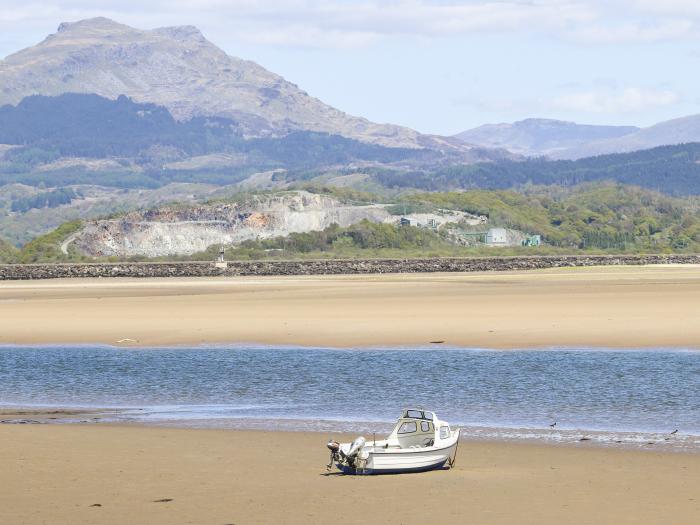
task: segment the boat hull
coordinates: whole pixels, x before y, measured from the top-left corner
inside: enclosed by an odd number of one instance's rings
[[[425,472],[433,470],[443,469],[447,463],[447,459],[443,459],[442,461],[433,464],[413,467],[381,468],[368,468],[357,470],[350,467],[339,464],[337,466],[344,474],[361,475],[399,474],[406,473],[416,473]]]
[[[336,465],[345,474],[367,475],[412,473],[443,469],[454,461],[458,445],[459,431],[457,431],[451,443],[446,446],[438,448],[429,447],[417,449],[387,450],[370,447],[356,468],[341,464]]]

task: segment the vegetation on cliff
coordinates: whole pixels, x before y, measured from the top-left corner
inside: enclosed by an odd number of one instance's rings
[[[47,234],[34,239],[22,247],[16,259],[17,262],[24,263],[59,262],[63,262],[81,260],[80,256],[74,253],[64,254],[61,248],[62,243],[82,227],[82,221],[75,220],[64,224],[58,228]]]
[[[19,255],[19,250],[15,247],[6,241],[0,239],[0,263],[13,263],[17,262]]]
[[[255,241],[247,241],[226,251],[226,257],[232,260],[249,259],[280,258],[375,257],[409,257],[439,255],[458,255],[460,250],[436,232],[428,229],[409,226],[398,227],[391,224],[380,224],[364,220],[359,223],[344,228],[334,225],[319,231],[304,233],[293,233],[287,236]],[[192,258],[200,260],[213,260],[218,253],[219,246],[214,246],[202,254],[197,254]]]
[[[454,209],[488,217],[491,225],[506,227],[541,235],[546,243],[553,246],[572,249],[610,249],[618,251],[679,251],[700,249],[700,201],[695,198],[674,198],[636,187],[614,184],[592,184],[573,188],[549,187],[533,187],[520,192],[509,190],[492,191],[484,190],[437,193],[416,193],[402,199],[407,205]]]

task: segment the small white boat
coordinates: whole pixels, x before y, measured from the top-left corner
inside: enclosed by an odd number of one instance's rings
[[[451,429],[448,423],[439,420],[433,412],[417,409],[406,409],[398,420],[391,434],[384,440],[368,442],[364,437],[359,437],[352,442],[342,444],[335,441],[329,441],[327,447],[330,451],[331,459],[328,465],[328,471],[334,465],[344,473],[365,475],[374,474],[390,474],[427,471],[454,466],[459,441],[460,429]]]

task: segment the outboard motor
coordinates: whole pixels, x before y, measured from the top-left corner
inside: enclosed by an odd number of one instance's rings
[[[366,441],[364,437],[360,436],[354,440],[349,450],[345,455],[349,458],[354,458],[360,451],[365,445]]]
[[[366,439],[364,437],[360,436],[353,441],[347,452],[342,451],[340,444],[337,441],[331,440],[326,444],[330,452],[330,461],[326,468],[330,471],[332,467],[333,463],[339,463],[355,469],[355,462],[358,455],[366,443]]]
[[[347,453],[340,450],[339,454],[343,459],[346,464],[353,469],[357,468],[356,467],[356,461],[360,452],[364,446],[366,442],[364,437],[360,436],[353,441]]]

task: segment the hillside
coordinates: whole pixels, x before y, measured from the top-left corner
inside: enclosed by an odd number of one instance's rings
[[[144,212],[133,212],[102,220],[67,223],[52,233],[35,239],[18,252],[11,250],[10,256],[23,262],[92,259],[128,260],[149,258],[213,260],[222,244],[227,246],[226,254],[229,259],[344,257],[407,257],[514,254],[520,253],[637,252],[652,253],[695,252],[700,249],[700,201],[695,198],[674,198],[640,188],[611,184],[594,184],[571,188],[553,187],[534,187],[524,192],[476,190],[463,192],[417,193],[398,197],[386,204],[377,204],[378,198],[345,190],[333,190],[329,193],[286,192],[247,195],[203,205],[163,206]],[[483,235],[491,227],[505,228],[516,233],[542,236],[543,246],[495,248],[483,245]],[[410,217],[411,226],[399,226],[400,217]],[[436,228],[430,226],[430,219],[435,220]]]
[[[489,124],[459,133],[455,137],[467,143],[490,148],[504,148],[516,153],[528,156],[549,156],[566,155],[569,150],[586,146],[592,142],[625,136],[636,132],[640,129],[632,126],[615,126],[583,125],[564,121],[545,119],[527,119],[513,123]]]
[[[106,180],[110,171],[130,173],[135,185],[139,183],[139,174],[144,186],[161,185],[168,182],[170,171],[227,171],[234,180],[237,171],[283,168],[319,167],[362,161],[383,163],[432,161],[440,163],[442,155],[425,149],[393,148],[362,142],[335,135],[300,130],[281,137],[245,139],[235,121],[222,118],[196,118],[186,121],[176,121],[165,108],[151,104],[138,104],[123,96],[114,101],[95,95],[66,94],[55,97],[31,96],[16,105],[0,107],[0,143],[17,146],[5,152],[0,159],[0,180],[7,182],[30,182],[38,180],[62,184],[81,183],[79,171],[104,172]],[[213,168],[208,164],[198,165],[196,159],[212,154],[228,154],[229,161]],[[121,186],[128,187],[129,177],[125,177]],[[186,169],[185,160],[190,160],[191,169]]]
[[[16,248],[6,241],[0,238],[0,263],[11,263],[16,261],[19,256],[19,252]]]
[[[700,144],[694,143],[675,146],[668,146],[622,154],[607,155],[571,161],[566,160],[552,161],[540,158],[521,161],[502,161],[469,165],[459,165],[431,170],[419,170],[408,173],[384,170],[373,176],[377,183],[389,188],[414,188],[432,191],[443,191],[451,189],[469,189],[473,188],[500,189],[517,187],[530,184],[571,186],[587,182],[609,181],[640,186],[672,195],[700,195]]]
[[[478,190],[462,192],[416,194],[406,198],[407,202],[457,210],[488,217],[488,223],[542,235],[546,244],[569,250],[599,249],[617,251],[633,250],[649,252],[695,250],[700,249],[700,201],[696,198],[679,199],[639,188],[615,184],[585,184],[573,188],[551,187],[533,187],[523,192]]]

